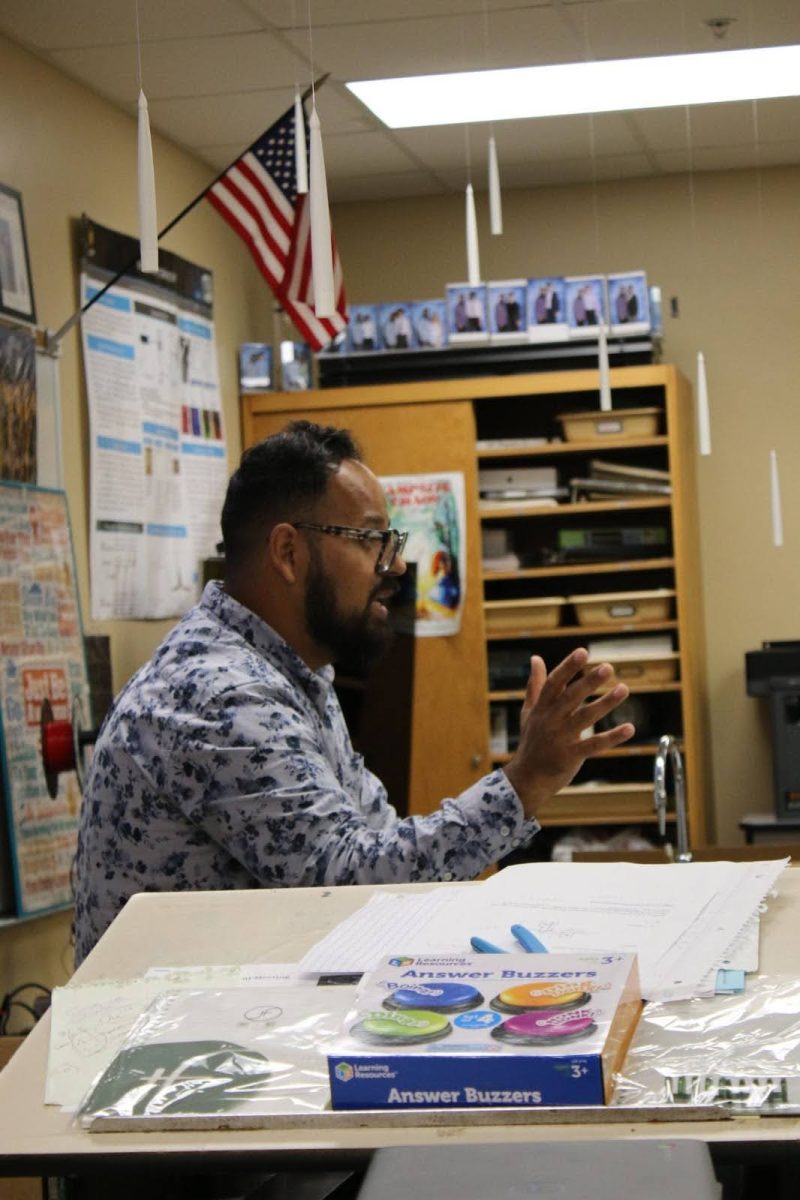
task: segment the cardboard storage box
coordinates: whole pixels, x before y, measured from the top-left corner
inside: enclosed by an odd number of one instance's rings
[[[555,628],[560,624],[562,609],[565,602],[565,597],[546,597],[542,598],[526,598],[506,600],[492,600],[484,602],[485,623],[487,633],[492,633],[512,630],[524,633],[537,630]]]
[[[343,1038],[327,1050],[333,1109],[467,1108],[601,1105],[611,1098],[613,1073],[620,1067],[642,1008],[635,954],[558,954],[538,955],[479,955],[399,956],[388,959],[362,982],[357,1010],[349,1016]]]
[[[566,824],[570,823],[597,824],[620,821],[651,821],[654,811],[653,782],[625,782],[603,783],[588,780],[585,784],[569,785],[563,788],[552,798],[541,802],[537,810],[537,819],[544,823]]]
[[[624,592],[570,596],[566,599],[574,605],[577,623],[581,625],[612,625],[627,622],[667,620],[670,615],[671,600],[676,596],[673,589],[653,589]]]
[[[610,687],[621,681],[630,684],[651,684],[671,682],[678,679],[679,653],[673,652],[668,654],[649,657],[631,657],[615,658],[611,655],[597,661],[607,661],[614,667],[614,674],[605,686]]]
[[[603,440],[607,438],[643,438],[657,435],[661,410],[657,408],[629,408],[606,412],[598,410],[576,413],[559,414],[558,419],[562,427],[563,436],[566,441],[586,441]]]

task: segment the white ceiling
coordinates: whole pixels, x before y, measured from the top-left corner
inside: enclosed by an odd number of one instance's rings
[[[800,0],[139,0],[143,77],[153,128],[219,170],[225,167],[291,103],[295,82],[305,86],[313,75],[331,74],[316,98],[323,130],[330,197],[337,202],[447,193],[464,187],[468,155],[477,187],[484,176],[488,128],[480,125],[388,131],[345,89],[345,80],[364,78],[773,45],[800,43]],[[778,100],[498,123],[495,128],[503,187],[536,186],[701,170],[800,163],[800,98]],[[137,96],[136,0],[0,0],[0,31],[133,115]],[[733,18],[723,37],[717,38],[706,22],[719,17]],[[309,4],[313,23],[311,39],[307,27]]]

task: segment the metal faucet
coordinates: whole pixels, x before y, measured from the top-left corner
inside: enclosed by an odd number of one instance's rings
[[[667,791],[666,786],[667,760],[671,761],[672,766],[677,833],[677,851],[675,862],[692,862],[692,855],[689,845],[684,773],[682,758],[676,738],[671,735],[665,735],[660,738],[654,764],[654,804],[658,817],[658,827],[660,835],[664,836],[666,832]]]

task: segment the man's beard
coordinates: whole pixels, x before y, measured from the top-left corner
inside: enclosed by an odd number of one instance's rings
[[[305,611],[306,629],[316,642],[329,652],[333,661],[359,669],[365,668],[381,656],[394,635],[387,622],[378,623],[370,617],[370,606],[379,591],[385,590],[387,583],[381,578],[371,593],[363,612],[350,615],[342,613],[337,604],[334,587],[329,575],[325,573],[318,556],[313,551],[305,598]]]

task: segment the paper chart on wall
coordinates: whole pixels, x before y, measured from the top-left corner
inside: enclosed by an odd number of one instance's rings
[[[86,220],[83,226],[81,304],[100,296],[82,317],[82,341],[90,425],[90,547],[92,616],[97,619],[170,617],[183,614],[198,597],[201,560],[213,556],[220,536],[219,518],[228,476],[213,318],[211,273],[164,251],[156,278],[130,272],[103,293],[119,261],[136,260],[137,242]]]

